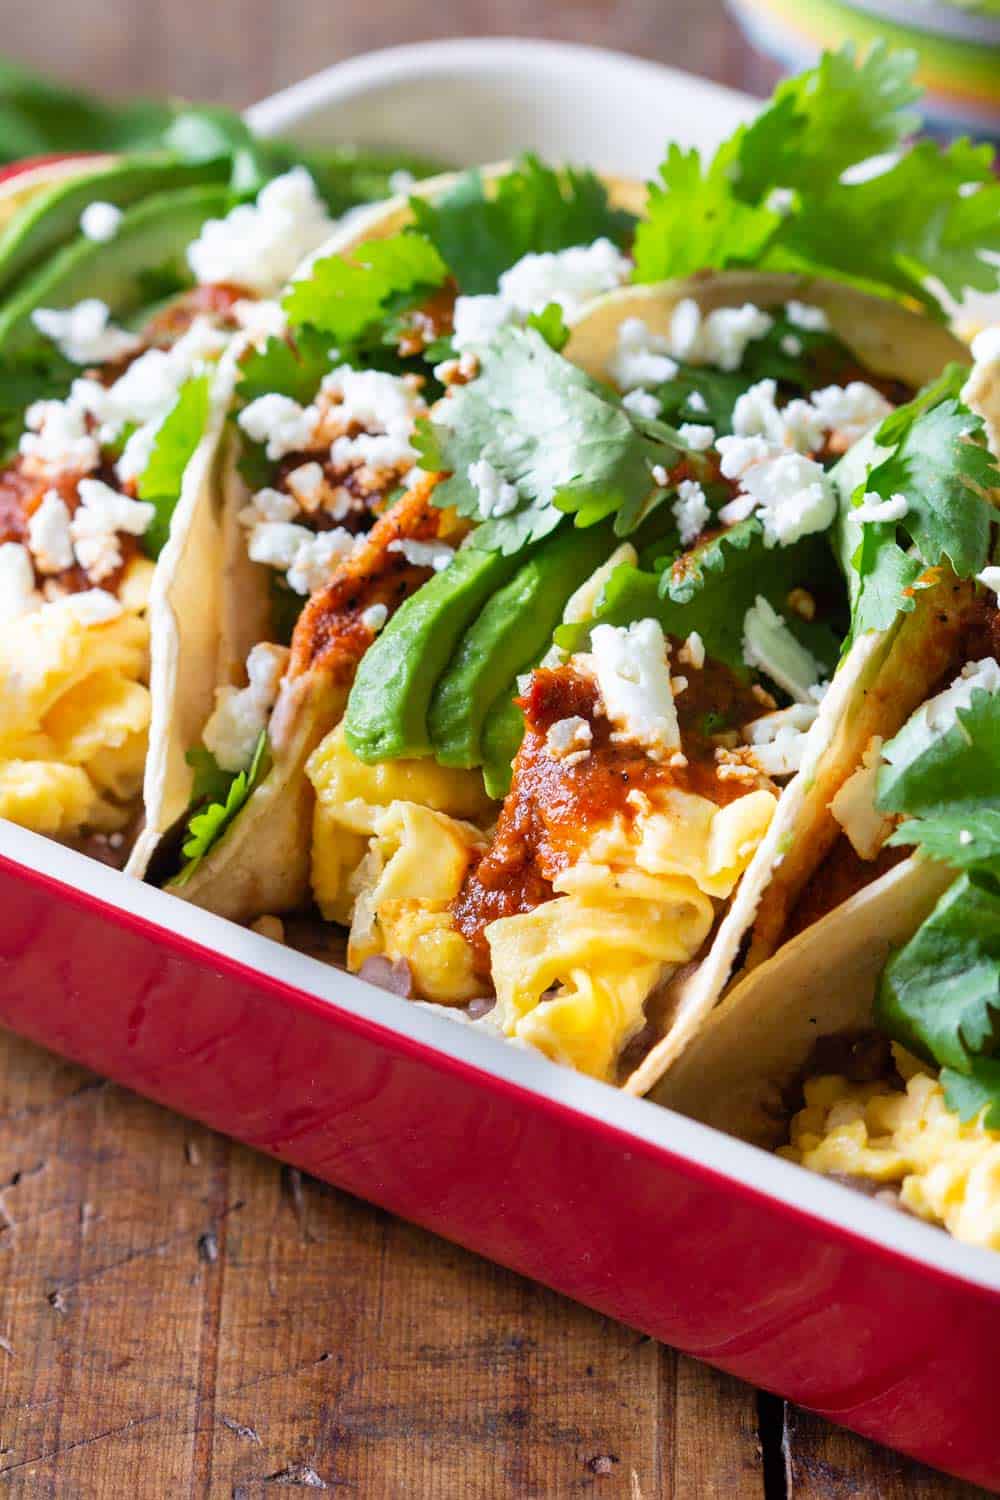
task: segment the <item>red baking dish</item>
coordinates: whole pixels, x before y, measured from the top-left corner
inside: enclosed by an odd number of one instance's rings
[[[1000,1257],[957,1244],[941,1232],[763,1152],[394,996],[0,821],[0,1023],[106,1076],[458,1242],[748,1381],[772,1389],[850,1428],[988,1488],[1000,1488],[1000,1452],[992,1388],[1000,1337]],[[394,138],[426,151],[440,122],[427,113],[428,89],[472,92],[481,101],[470,156],[499,157],[516,144],[509,130],[534,133],[520,142],[559,156],[573,120],[590,120],[579,155],[611,170],[646,172],[666,135],[705,139],[727,131],[750,107],[743,98],[628,58],[538,43],[480,42],[410,49],[348,64],[255,109],[256,126],[352,136],[366,144]],[[606,119],[605,157],[593,150],[594,112],[616,87],[629,97],[629,118],[658,118],[655,141]],[[514,93],[521,123],[509,125]]]

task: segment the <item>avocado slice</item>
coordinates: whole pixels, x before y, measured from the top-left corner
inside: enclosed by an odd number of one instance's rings
[[[345,735],[349,747],[361,760],[368,763],[433,754],[427,723],[429,704],[436,683],[468,625],[498,588],[504,585],[518,564],[518,558],[465,546],[445,570],[436,575],[404,603],[362,659],[348,702],[345,718]]]
[[[30,316],[40,307],[65,308],[91,296],[106,302],[115,318],[128,316],[149,301],[146,274],[174,261],[188,281],[185,252],[207,219],[224,215],[232,202],[228,188],[221,184],[203,184],[149,196],[126,211],[115,239],[107,243],[92,242],[81,235],[50,257],[43,266],[25,278],[0,312],[0,357],[7,359],[39,342]]]
[[[108,202],[123,210],[150,195],[209,182],[223,183],[228,177],[227,162],[185,163],[166,153],[124,157],[105,167],[56,183],[24,204],[0,234],[0,296],[7,296],[21,275],[28,272],[68,242],[80,237],[80,218],[85,208],[94,201]]]
[[[512,763],[523,739],[525,726],[523,713],[514,700],[514,692],[507,686],[490,708],[483,725],[481,741],[484,786],[488,796],[499,801],[506,797],[512,783]]]
[[[550,643],[567,599],[601,563],[615,546],[610,525],[579,529],[565,524],[536,549],[507,584],[496,592],[467,631],[434,692],[427,721],[435,758],[443,765],[470,768],[482,763],[481,739],[484,721],[500,690],[512,690],[518,673],[535,661]]]

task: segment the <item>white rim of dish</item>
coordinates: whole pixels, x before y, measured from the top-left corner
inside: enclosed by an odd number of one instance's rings
[[[673,87],[712,110],[717,121],[719,138],[755,112],[762,102],[749,95],[680,70],[614,50],[561,41],[512,37],[462,38],[388,48],[339,62],[248,107],[244,117],[254,131],[264,136],[281,135],[322,109],[421,74],[435,74],[455,67],[516,69],[526,66],[535,72],[542,58],[547,68],[567,70],[613,68],[620,77],[628,73],[648,84]]]

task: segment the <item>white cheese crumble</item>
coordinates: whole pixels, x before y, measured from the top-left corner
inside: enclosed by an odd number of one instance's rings
[[[505,479],[487,459],[481,459],[468,466],[467,476],[477,495],[480,516],[484,519],[506,516],[516,509],[520,498],[516,487]]]
[[[694,451],[703,452],[712,446],[716,437],[715,429],[710,425],[683,423],[678,428],[678,434],[685,447]]]
[[[692,480],[682,480],[678,487],[678,498],[673,502],[672,510],[679,532],[682,545],[687,546],[695,540],[707,524],[710,517],[710,511],[704,491],[700,484]]]
[[[96,298],[88,298],[65,310],[38,308],[31,315],[31,320],[39,332],[56,344],[62,354],[72,363],[89,366],[114,362],[134,352],[141,345],[138,337],[119,328],[110,321],[110,311],[106,303]]]
[[[297,467],[288,473],[286,482],[299,507],[310,514],[318,509],[322,492],[325,486],[324,468],[317,462],[311,461]]]
[[[753,385],[736,400],[733,413],[733,434],[739,437],[761,436],[776,446],[802,452],[817,450],[823,445],[824,428],[819,416],[809,402],[797,398],[780,408],[777,403],[777,382],[773,379],[764,379]]]
[[[850,511],[851,517],[858,522],[867,523],[876,523],[897,522],[905,517],[909,508],[908,501],[902,493],[894,493],[886,500],[874,492],[865,492],[861,503]]]
[[[748,668],[760,670],[799,703],[809,703],[815,701],[810,690],[819,682],[820,670],[812,655],[799,643],[782,617],[763,596],[758,595],[753,606],[746,612],[743,624],[743,661]]]
[[[43,574],[58,574],[72,567],[74,562],[73,540],[71,532],[69,509],[57,490],[48,490],[28,521],[28,544],[38,571]]]
[[[35,587],[35,575],[31,557],[27,548],[20,543],[7,542],[0,544],[0,622],[7,623],[41,607],[42,597]]]
[[[460,353],[479,348],[489,343],[500,329],[513,321],[515,316],[514,309],[498,295],[484,294],[475,296],[463,295],[456,299],[453,314],[453,326],[452,345]]]
[[[320,397],[332,398],[334,403],[329,410],[329,418],[347,429],[358,427],[363,430],[356,436],[343,435],[337,438],[331,448],[331,457],[336,464],[364,463],[376,468],[411,463],[416,456],[409,442],[414,422],[426,409],[425,402],[413,385],[404,378],[376,370],[357,370],[345,363],[325,376],[320,386]]]
[[[837,433],[849,444],[856,442],[893,411],[892,404],[875,389],[864,382],[854,381],[843,387],[834,385],[811,393],[810,401],[825,429]]]
[[[986,567],[976,576],[979,583],[996,594],[1000,599],[1000,566],[991,565]]]
[[[374,634],[378,633],[384,626],[388,617],[388,607],[383,603],[376,603],[366,608],[360,615],[360,620],[363,626]]]
[[[215,708],[203,730],[203,742],[223,771],[240,772],[248,767],[278,695],[281,680],[287,665],[289,652],[286,648],[265,643],[256,645],[249,654],[246,665],[248,684],[243,690],[227,686],[217,690]]]
[[[252,441],[266,444],[266,456],[274,462],[289,453],[308,448],[319,417],[318,409],[313,404],[304,408],[290,397],[275,393],[269,393],[250,402],[238,415],[238,424]]]
[[[704,318],[694,298],[681,300],[674,312],[671,322],[670,351],[676,360],[713,365],[724,371],[738,370],[750,342],[765,336],[773,328],[774,318],[749,302],[738,308],[716,308]]]
[[[585,304],[601,294],[625,283],[631,275],[631,261],[605,236],[586,246],[576,246],[557,252],[528,253],[501,275],[498,288],[501,299],[523,317],[542,311],[548,304],[557,303],[568,316],[576,315]]]
[[[630,316],[618,326],[615,352],[607,367],[610,377],[621,391],[629,392],[639,387],[660,385],[677,375],[678,365],[670,355],[670,341],[662,335],[653,334],[642,319]]]
[[[627,392],[623,398],[622,405],[631,415],[644,420],[655,420],[661,415],[662,403],[650,392],[637,387]]]
[[[603,237],[588,245],[575,246],[559,252],[528,253],[501,275],[497,293],[457,297],[454,310],[452,343],[457,352],[474,350],[488,343],[500,329],[510,323],[523,324],[530,315],[539,313],[550,304],[557,304],[567,316],[573,317],[593,298],[626,282],[631,274],[631,263],[609,239]]]
[[[752,752],[753,763],[766,775],[773,777],[789,776],[800,769],[809,731],[816,719],[818,711],[816,703],[795,703],[789,707],[764,715],[746,727],[744,734]]]
[[[880,812],[875,802],[883,739],[874,735],[863,753],[861,766],[846,779],[830,802],[830,811],[860,858],[868,862],[875,859],[892,830],[893,820]]]
[[[704,395],[700,392],[695,390],[690,392],[687,397],[686,402],[689,409],[700,414],[705,414],[708,410],[708,405]]]
[[[792,299],[787,302],[785,309],[787,320],[794,325],[806,331],[815,332],[822,332],[830,329],[829,317],[823,308]]]
[[[929,741],[946,734],[958,723],[957,712],[970,708],[973,692],[979,690],[995,695],[1000,689],[1000,665],[992,658],[985,658],[975,662],[967,663],[959,675],[948,688],[923,704],[912,714],[905,727],[905,733],[923,732]]]
[[[702,669],[705,663],[706,655],[704,643],[700,634],[695,631],[688,635],[678,652],[678,660],[682,663],[686,664],[697,670]]]
[[[71,399],[67,401],[47,400],[35,402],[28,408],[25,416],[26,430],[20,439],[19,450],[22,456],[33,460],[46,469],[66,467],[88,471],[96,467],[100,458],[99,445],[95,436],[88,430],[85,407]],[[74,391],[77,385],[89,385],[91,382],[74,382]]]
[[[80,229],[84,236],[93,242],[104,243],[110,242],[117,234],[123,215],[121,209],[107,201],[93,201],[83,210],[80,220]]]
[[[122,558],[118,533],[142,536],[155,517],[155,505],[134,500],[99,480],[84,479],[79,482],[78,492],[81,501],[69,524],[77,562],[97,582],[113,573],[121,564]]]
[[[239,519],[244,525],[256,526],[263,522],[292,522],[299,508],[294,498],[286,493],[270,487],[265,487],[254,494],[249,505],[240,510]]]
[[[232,304],[231,313],[238,326],[258,344],[265,342],[269,338],[284,338],[288,327],[287,315],[279,302],[268,298],[254,299],[239,299]]]
[[[824,530],[831,524],[836,513],[836,498],[828,477],[820,464],[797,453],[785,451],[747,468],[742,477],[743,489],[756,500],[763,525],[765,546],[789,546],[805,535]]]
[[[311,595],[324,586],[329,579],[337,563],[351,555],[357,543],[357,538],[342,526],[331,530],[309,535],[309,541],[301,543],[286,574],[289,586],[300,595]]]
[[[718,513],[719,520],[727,527],[735,525],[752,515],[757,503],[753,495],[745,494],[740,494],[721,508]]]
[[[546,748],[553,757],[562,761],[565,766],[570,767],[586,759],[590,752],[593,737],[591,725],[586,719],[580,716],[572,716],[553,723],[548,730],[546,737]]]
[[[310,254],[319,249],[335,227],[308,171],[300,165],[269,182],[260,192],[255,203],[238,205],[225,218],[208,220],[187,250],[188,264],[200,284],[230,283],[266,296],[276,293]]]
[[[669,648],[657,620],[646,618],[622,628],[601,623],[592,632],[590,657],[605,712],[615,729],[612,739],[639,744],[656,760],[682,748],[668,665]]]
[[[781,337],[780,344],[781,351],[791,358],[797,358],[802,354],[804,345],[801,340],[797,336],[788,334]]]
[[[435,573],[440,572],[449,566],[454,557],[454,548],[442,542],[424,542],[408,538],[397,538],[388,544],[387,551],[401,553],[412,566],[431,568]]]

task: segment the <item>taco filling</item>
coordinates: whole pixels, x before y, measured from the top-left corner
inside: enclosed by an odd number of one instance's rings
[[[36,306],[29,320],[52,356],[73,372],[65,397],[38,400],[26,409],[17,448],[0,475],[0,816],[87,849],[111,863],[123,864],[138,826],[151,720],[149,599],[157,560],[167,543],[192,457],[210,427],[213,409],[227,397],[218,366],[225,349],[260,319],[262,294],[278,290],[303,253],[328,235],[331,224],[307,174],[298,169],[264,187],[256,203],[238,206],[225,218],[205,221],[185,253],[194,285],[156,306],[135,333],[116,323],[106,302],[90,297],[65,308]]]

